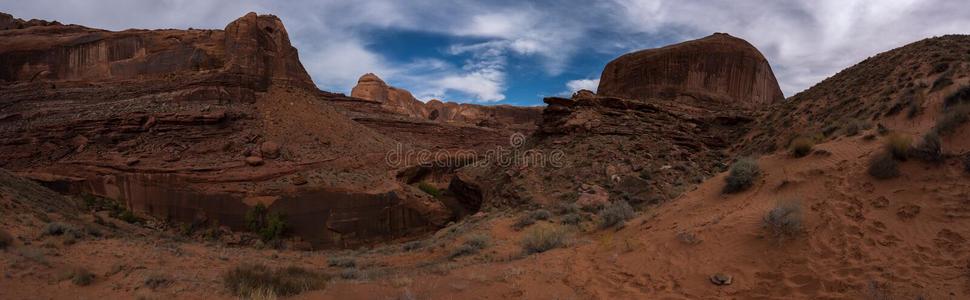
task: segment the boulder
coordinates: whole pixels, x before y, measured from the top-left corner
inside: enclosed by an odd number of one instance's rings
[[[746,109],[756,109],[774,103],[782,101],[784,97],[767,60],[757,49],[745,40],[723,33],[716,33],[707,37],[659,48],[643,50],[623,55],[607,64],[602,73],[596,95],[632,99],[675,98],[682,96],[727,104],[731,107]]]
[[[255,156],[248,156],[250,157],[246,157],[244,161],[249,165],[252,166],[258,166],[263,165],[264,162],[262,158]]]
[[[277,143],[270,141],[268,141],[261,144],[260,149],[260,153],[263,158],[272,159],[279,157],[281,149]]]

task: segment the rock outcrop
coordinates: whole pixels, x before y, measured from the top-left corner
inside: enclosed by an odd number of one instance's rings
[[[701,40],[627,54],[611,62],[604,70],[598,94],[581,90],[569,98],[550,97],[544,100],[547,105],[537,131],[513,154],[513,158],[461,169],[452,185],[456,191],[480,190],[483,206],[536,205],[551,206],[561,202],[572,202],[582,197],[585,204],[593,194],[598,199],[624,200],[634,205],[643,205],[671,199],[705,179],[722,171],[733,158],[736,145],[744,138],[758,117],[774,103],[781,100],[781,93],[767,63],[758,51],[742,40],[723,34],[718,34]],[[594,185],[600,192],[589,192]]]
[[[253,199],[271,199],[269,208],[287,215],[295,233],[319,245],[343,245],[430,228],[446,223],[452,215],[441,202],[410,186],[398,182],[394,174],[397,167],[382,163],[388,152],[398,150],[396,141],[348,118],[325,101],[302,66],[281,21],[275,16],[250,13],[230,23],[224,30],[129,30],[114,32],[73,25],[16,26],[0,32],[0,166],[48,184],[83,193],[91,193],[123,201],[131,209],[167,219],[190,222],[200,218],[217,220],[222,224],[242,229],[244,215]]]
[[[384,110],[398,114],[422,120],[427,120],[442,123],[458,123],[464,125],[483,127],[502,130],[511,130],[526,134],[530,133],[535,129],[536,122],[540,117],[542,108],[538,107],[522,107],[506,105],[489,106],[463,103],[445,102],[435,99],[430,100],[426,103],[415,98],[409,91],[388,85],[374,73],[368,73],[360,77],[357,84],[352,90],[351,97],[378,102]]]
[[[681,102],[691,101],[728,103],[739,108],[756,109],[783,100],[783,96],[768,62],[758,50],[746,41],[723,33],[716,33],[707,37],[659,48],[643,50],[623,55],[607,64],[602,73],[597,91],[598,95],[631,99],[665,99],[680,98]]]

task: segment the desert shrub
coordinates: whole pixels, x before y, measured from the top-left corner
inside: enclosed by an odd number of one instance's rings
[[[953,93],[949,95],[944,98],[944,108],[946,108],[958,105],[968,101],[970,101],[970,86],[964,86],[959,89]]]
[[[467,238],[463,244],[456,248],[449,254],[449,258],[453,259],[459,257],[468,255],[477,254],[481,250],[487,247],[490,243],[490,239],[487,235],[481,234],[473,234]]]
[[[617,200],[609,203],[598,212],[601,228],[609,228],[623,225],[626,221],[634,217],[635,213],[632,207],[625,201],[621,200]]]
[[[916,117],[918,114],[922,112],[922,108],[919,103],[918,103],[914,100],[908,103],[907,116],[908,119],[912,119]]]
[[[273,269],[261,264],[244,264],[235,267],[224,273],[222,277],[225,287],[236,296],[249,297],[258,294],[277,296],[292,296],[306,291],[320,289],[324,287],[329,278],[325,275],[321,274],[295,266]]]
[[[0,229],[0,250],[6,249],[8,247],[13,245],[14,240],[12,235],[8,232],[6,230]]]
[[[341,278],[341,279],[348,280],[352,280],[362,278],[360,270],[355,267],[350,267],[352,268],[347,268],[342,270],[339,274]]]
[[[579,212],[580,210],[580,206],[575,203],[560,202],[556,207],[556,210],[557,214],[562,215],[574,214]]]
[[[891,154],[886,153],[882,153],[876,155],[870,160],[868,170],[869,175],[877,179],[887,179],[896,177],[899,175],[898,162],[893,158]]]
[[[111,216],[115,218],[131,224],[139,224],[144,222],[144,219],[137,216],[130,210],[124,209],[119,212],[110,214]]]
[[[82,286],[86,286],[91,284],[94,280],[95,275],[86,269],[82,268],[75,268],[72,272],[71,276],[71,280],[75,285]]]
[[[269,211],[266,206],[261,203],[258,203],[247,211],[245,218],[245,222],[249,230],[257,234],[265,242],[276,240],[280,238],[284,235],[287,228],[287,225],[284,218],[281,214]]]
[[[786,200],[778,203],[773,209],[769,210],[763,218],[763,225],[768,231],[770,236],[777,238],[791,237],[795,235],[801,230],[802,224],[802,211],[800,202],[796,200]]]
[[[560,220],[562,224],[572,225],[576,225],[581,223],[582,221],[582,216],[576,213],[573,213],[562,216]]]
[[[402,245],[402,250],[408,252],[416,250],[423,248],[425,245],[424,241],[419,240],[418,241],[414,241],[408,242]]]
[[[536,220],[535,219],[531,214],[527,214],[522,216],[512,225],[514,229],[519,230],[520,230],[531,225],[535,224]]]
[[[172,279],[165,275],[156,273],[155,274],[151,274],[145,277],[143,284],[153,290],[160,288],[169,286],[172,282]]]
[[[355,258],[346,256],[342,257],[332,257],[328,258],[327,263],[328,261],[328,266],[333,267],[339,267],[343,268],[356,267],[357,263]]]
[[[909,154],[912,143],[912,140],[909,136],[896,133],[889,136],[886,141],[886,149],[889,154],[894,158],[900,160],[905,160]]]
[[[936,91],[946,87],[952,85],[953,83],[952,79],[949,76],[949,74],[943,74],[943,75],[935,80],[934,81],[931,87],[930,91]]]
[[[418,188],[424,192],[434,197],[438,197],[441,195],[441,191],[439,189],[432,185],[426,182],[421,182],[418,184]]]
[[[845,121],[845,127],[843,131],[846,136],[855,136],[861,131],[871,126],[864,121],[856,119],[850,119]]]
[[[524,253],[529,254],[539,253],[563,246],[565,244],[566,234],[565,230],[559,226],[551,225],[543,225],[533,227],[525,233],[521,243]]]
[[[491,243],[491,239],[488,235],[482,234],[473,234],[468,237],[464,243],[465,245],[469,245],[478,249],[483,249],[487,247]]]
[[[82,233],[70,225],[58,222],[52,222],[47,224],[46,224],[42,232],[43,235],[50,236],[56,236],[67,235],[76,238],[80,238],[82,235]]]
[[[731,165],[730,172],[726,178],[726,184],[723,190],[724,193],[735,193],[745,190],[753,185],[754,181],[761,173],[760,169],[755,160],[748,158],[741,158],[738,161]]]
[[[938,162],[942,160],[942,149],[940,137],[936,132],[930,131],[924,135],[921,142],[911,150],[911,156],[922,161],[933,162]]]
[[[553,215],[547,210],[543,209],[539,209],[534,211],[532,211],[529,216],[533,219],[538,220],[547,220]]]
[[[814,145],[814,141],[810,138],[806,137],[798,137],[791,141],[789,149],[792,155],[796,157],[804,157],[810,153]]]
[[[949,109],[941,116],[938,119],[936,124],[933,129],[935,131],[943,135],[949,134],[953,132],[961,125],[968,121],[968,114],[970,114],[970,106],[966,105],[959,105],[959,106]]]

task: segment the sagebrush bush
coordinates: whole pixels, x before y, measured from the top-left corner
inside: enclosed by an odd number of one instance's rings
[[[535,219],[536,220],[548,220],[552,215],[550,211],[543,209],[539,209],[535,210],[530,213],[531,218]]]
[[[524,235],[521,241],[522,248],[525,254],[530,254],[539,253],[563,246],[565,243],[566,235],[566,231],[561,227],[553,225],[548,225],[544,224],[530,228]]]
[[[861,131],[865,129],[871,125],[863,121],[856,119],[850,119],[845,122],[844,134],[847,136],[855,136]]]
[[[403,244],[402,249],[402,250],[407,252],[417,250],[423,248],[425,245],[424,241],[418,240],[417,241],[413,241]]]
[[[953,93],[949,95],[944,98],[944,108],[948,108],[950,107],[959,105],[964,103],[970,101],[970,86],[964,86],[959,89]]]
[[[809,154],[814,146],[814,142],[811,138],[802,136],[803,137],[798,137],[791,141],[789,149],[791,154],[795,157],[803,157]]]
[[[67,235],[76,238],[80,238],[83,233],[72,226],[64,223],[56,222],[52,222],[47,224],[46,224],[42,232],[43,235],[50,236],[56,236]]]
[[[886,149],[890,155],[894,158],[899,160],[903,160],[907,159],[912,144],[912,140],[909,136],[897,133],[894,133],[889,136],[886,141]]]
[[[94,280],[95,275],[86,269],[82,268],[76,268],[72,271],[71,278],[73,284],[80,286],[86,286],[91,284]]]
[[[580,212],[580,206],[575,203],[565,202],[561,202],[556,206],[556,210],[557,214],[561,215],[565,215],[572,214]]]
[[[463,244],[457,247],[449,254],[449,258],[452,259],[459,257],[468,255],[477,254],[481,250],[487,248],[490,243],[491,239],[487,235],[481,234],[473,234],[468,237]]]
[[[226,288],[236,296],[249,298],[257,294],[268,294],[274,296],[292,296],[306,291],[319,289],[324,287],[329,278],[325,275],[294,266],[274,269],[261,264],[242,264],[231,269],[223,274],[223,282]]]
[[[527,214],[522,216],[512,225],[514,229],[519,230],[520,230],[531,225],[535,224],[536,221],[534,217],[531,216],[531,214]]]
[[[428,194],[434,197],[438,197],[441,196],[442,192],[437,188],[429,183],[425,182],[420,182],[418,185],[419,189]]]
[[[343,268],[356,267],[357,263],[355,258],[347,256],[338,256],[336,257],[332,257],[328,258],[327,263],[328,261],[328,266],[333,267],[339,267]]]
[[[961,105],[949,109],[941,116],[939,116],[933,130],[942,135],[946,135],[954,132],[961,125],[967,122],[970,118],[967,114],[970,114],[970,105]]]
[[[609,228],[623,225],[626,221],[634,217],[635,213],[632,207],[625,201],[621,200],[617,200],[609,203],[601,209],[598,213],[601,228]]]
[[[943,160],[942,145],[939,135],[935,131],[930,131],[924,135],[921,142],[911,150],[911,156],[917,159],[928,162],[939,162]]]
[[[793,237],[801,231],[802,225],[802,212],[801,203],[796,200],[785,200],[779,202],[776,206],[767,212],[763,219],[763,226],[767,229],[770,236],[777,238]]]
[[[581,223],[583,219],[582,220],[582,216],[576,213],[571,213],[561,217],[561,220],[560,220],[562,224],[572,225],[576,225]]]
[[[5,249],[13,245],[14,240],[12,235],[8,232],[6,230],[0,229],[0,250],[1,250]]]
[[[760,168],[754,159],[750,158],[741,158],[731,166],[728,176],[725,178],[726,184],[723,190],[724,193],[735,193],[745,190],[753,185],[754,181],[761,173]]]
[[[868,170],[869,175],[877,179],[887,179],[899,176],[898,163],[891,154],[885,153],[881,153],[876,155],[870,160]]]

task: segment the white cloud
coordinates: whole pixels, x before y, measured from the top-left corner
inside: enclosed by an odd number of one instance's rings
[[[574,69],[576,54],[595,53],[612,55],[705,36],[714,32],[727,32],[747,40],[760,49],[770,61],[785,95],[791,95],[867,57],[926,37],[951,33],[966,33],[970,25],[970,9],[961,1],[937,0],[898,0],[740,1],[618,0],[603,1],[501,0],[482,2],[432,0],[398,1],[392,0],[272,1],[250,0],[237,1],[221,0],[206,1],[178,0],[154,1],[102,0],[96,5],[80,0],[0,1],[0,10],[22,18],[40,18],[116,30],[130,28],[223,28],[227,23],[249,11],[277,14],[284,21],[307,69],[321,88],[347,93],[362,73],[379,71],[389,83],[397,84],[419,95],[439,95],[455,92],[467,95],[474,101],[493,101],[504,98],[511,70],[536,69],[553,76],[561,74],[592,74],[600,70]],[[393,61],[381,55],[382,45],[369,34],[384,29],[430,32],[452,37],[480,39],[481,43],[455,46],[453,55],[471,55],[470,59],[459,63],[449,62],[440,57],[419,58],[412,61]],[[511,66],[507,63],[513,57],[523,66]],[[499,55],[484,55],[484,48]]]
[[[580,90],[584,89],[596,92],[599,84],[600,79],[598,77],[594,79],[583,79],[571,80],[566,83],[567,88],[569,93],[574,93]]]

